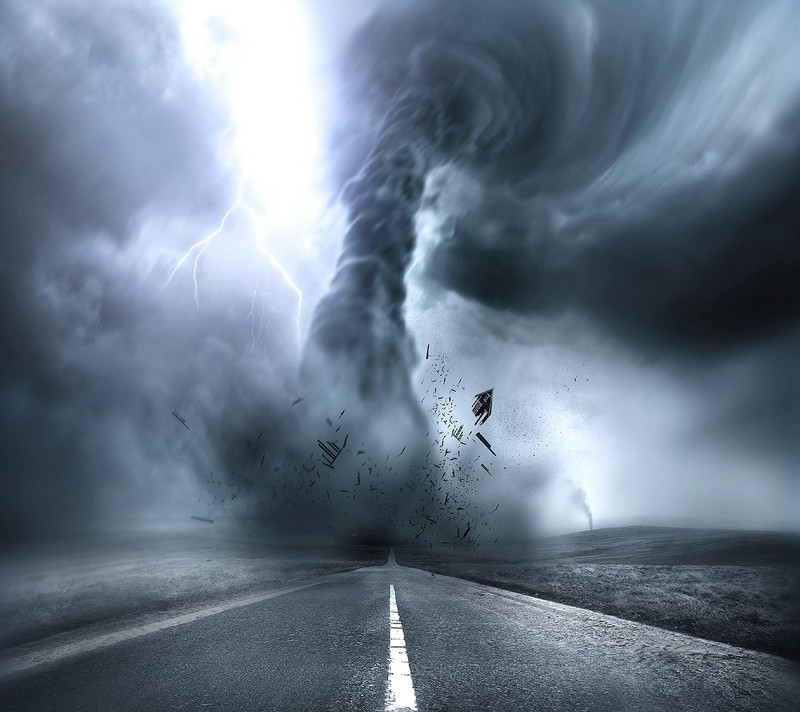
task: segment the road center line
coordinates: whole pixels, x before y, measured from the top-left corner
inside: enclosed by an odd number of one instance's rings
[[[170,628],[186,624],[231,610],[250,605],[319,585],[343,574],[333,574],[312,582],[233,600],[225,603],[204,608],[200,610],[147,624],[83,639],[46,649],[23,654],[0,662],[0,679],[45,665],[55,663],[105,647],[155,633]],[[345,576],[353,572],[344,572]]]
[[[394,586],[390,584],[390,598],[389,602],[390,618],[389,673],[387,688],[385,708],[387,712],[393,712],[402,710],[412,712],[417,710],[415,693],[408,660],[403,630],[398,611]]]

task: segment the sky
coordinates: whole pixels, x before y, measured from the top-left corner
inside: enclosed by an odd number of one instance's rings
[[[275,536],[380,537],[428,542],[487,541],[596,527],[647,524],[800,530],[800,244],[800,209],[793,193],[800,177],[800,7],[790,0],[584,0],[252,2],[6,0],[0,4],[0,245],[0,463],[3,480],[0,531],[7,540],[176,522],[194,527],[226,524]],[[492,388],[493,415],[478,427],[470,408],[475,395]]]

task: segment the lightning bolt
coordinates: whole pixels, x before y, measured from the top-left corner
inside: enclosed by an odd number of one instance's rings
[[[243,193],[244,180],[238,184],[236,200],[225,213],[216,229],[205,237],[192,245],[176,263],[162,287],[162,290],[170,284],[175,275],[187,261],[193,257],[192,273],[196,308],[199,312],[199,285],[197,272],[201,258],[209,246],[225,229],[229,218],[238,211],[248,218],[252,226],[257,250],[265,257],[273,268],[278,272],[285,283],[297,295],[297,306],[295,319],[298,353],[300,349],[300,320],[302,309],[302,292],[283,265],[279,262],[265,244],[264,236],[260,218],[255,210],[244,202]],[[258,279],[251,303],[251,312],[246,318],[252,318],[255,323],[255,301],[259,288]],[[257,338],[253,334],[253,349]],[[261,319],[262,324],[264,315],[262,312]],[[259,325],[259,334],[262,329]]]
[[[256,345],[260,339],[263,328],[263,324],[266,313],[266,305],[262,300],[261,311],[258,321],[258,326],[256,331],[256,302],[260,287],[260,275],[257,275],[255,287],[251,299],[250,311],[245,318],[245,321],[251,320],[251,351],[254,351]],[[269,320],[268,327],[269,329]]]

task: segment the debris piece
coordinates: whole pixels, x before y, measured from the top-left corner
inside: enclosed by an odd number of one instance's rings
[[[476,436],[493,455],[497,455],[496,454],[492,449],[491,444],[486,439],[480,432],[476,432]]]
[[[472,409],[473,413],[476,417],[476,425],[481,425],[487,421],[492,412],[493,389],[488,390],[475,395],[475,399],[472,405]]]
[[[178,410],[172,410],[172,415],[182,424],[186,427],[187,430],[191,430],[190,429],[184,418],[176,411]]]
[[[214,520],[206,517],[196,516],[192,515],[190,518],[194,520],[205,522],[210,524],[214,524]]]
[[[317,444],[323,452],[323,456],[324,460],[323,464],[332,469],[335,462],[344,447],[340,447],[335,441],[328,441],[325,443],[318,439]],[[345,438],[345,446],[347,439],[347,435]]]
[[[305,399],[305,396],[302,396],[298,398],[291,404],[291,407],[293,407],[298,404]]]

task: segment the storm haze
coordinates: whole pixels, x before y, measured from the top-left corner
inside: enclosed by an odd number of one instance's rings
[[[0,273],[0,457],[5,488],[0,527],[8,539],[205,518],[276,536],[421,538],[439,541],[482,540],[621,524],[658,523],[796,530],[799,526],[800,211],[793,192],[800,176],[800,9],[794,2],[574,1],[294,3],[278,10],[163,2],[51,0],[43,3],[6,2],[0,11],[0,204],[4,216]],[[478,427],[469,408],[476,394],[494,388],[493,415]]]

